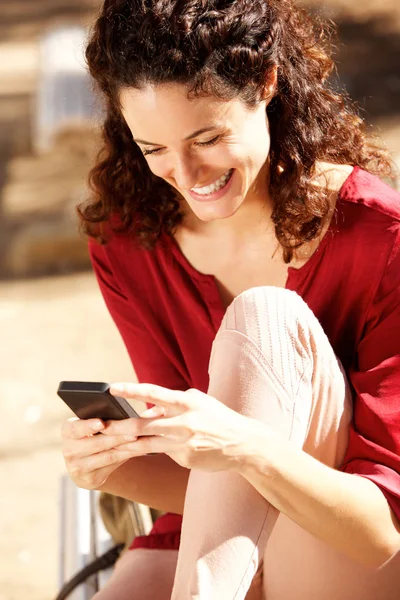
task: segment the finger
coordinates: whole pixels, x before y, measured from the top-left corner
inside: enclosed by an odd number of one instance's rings
[[[132,457],[137,456],[141,456],[149,454],[153,454],[166,453],[176,451],[181,442],[175,439],[159,436],[145,436],[143,437],[139,437],[136,442],[129,443],[130,452]],[[118,454],[119,450],[118,448],[114,450]]]
[[[116,448],[112,448],[102,452],[88,456],[72,462],[68,463],[68,470],[70,474],[75,477],[87,477],[92,475],[94,471],[103,468],[116,466],[119,462],[124,462],[138,455],[138,450],[132,448],[131,443],[125,445],[122,445]]]
[[[79,419],[73,417],[64,422],[62,428],[61,434],[64,439],[81,439],[99,432],[104,429],[105,425],[104,422],[99,419]]]
[[[141,421],[141,419],[133,417],[133,418],[106,421],[105,427],[101,433],[105,436],[119,436],[124,435],[136,437],[140,434],[141,430],[141,423],[145,423],[146,420]]]
[[[131,435],[136,437],[170,435],[176,436],[190,430],[189,429],[181,415],[168,418],[138,418],[127,419],[116,421],[108,421],[103,432],[105,436],[110,436]]]
[[[114,395],[121,396],[127,399],[135,399],[154,404],[158,406],[173,407],[177,409],[185,410],[189,408],[191,402],[185,392],[177,390],[173,390],[152,384],[122,383],[116,383],[110,385],[110,393]]]
[[[111,473],[117,469],[122,465],[130,459],[128,457],[124,459],[117,462],[111,467],[104,467],[96,470],[90,473],[90,477],[85,479],[90,485],[90,489],[98,489],[104,484]]]
[[[121,435],[109,436],[102,435],[98,436],[93,436],[80,440],[68,439],[64,442],[62,450],[65,459],[69,459],[85,457],[123,445],[130,442],[136,441],[137,437],[129,435]]]

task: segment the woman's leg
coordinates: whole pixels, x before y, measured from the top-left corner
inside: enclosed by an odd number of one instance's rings
[[[297,294],[280,288],[262,287],[249,290],[237,297],[228,309],[213,345],[209,368],[210,382],[209,393],[236,411],[269,424],[299,448],[308,451],[324,463],[334,467],[340,466],[347,446],[349,425],[351,418],[351,395],[345,376],[317,319]],[[244,599],[263,556],[267,542],[279,513],[242,476],[229,472],[210,473],[192,470],[185,502],[182,534],[172,600],[239,600]]]
[[[91,600],[170,600],[171,596],[178,555],[178,550],[148,549],[141,549],[137,548],[125,552],[117,562],[112,575],[105,587],[94,596]],[[262,574],[261,568],[254,579],[254,584],[250,588],[246,596],[246,600],[261,600]]]
[[[137,548],[126,552],[117,562],[112,575],[105,587],[94,596],[92,600],[170,600],[176,567],[178,550],[144,549]]]

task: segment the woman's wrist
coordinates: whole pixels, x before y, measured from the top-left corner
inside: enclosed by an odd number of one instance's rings
[[[277,462],[282,451],[284,451],[284,446],[288,442],[279,436],[267,425],[250,417],[247,421],[246,433],[240,447],[240,460],[237,461],[236,470],[239,474],[248,479],[262,473],[266,480],[270,477],[273,478],[277,468]]]

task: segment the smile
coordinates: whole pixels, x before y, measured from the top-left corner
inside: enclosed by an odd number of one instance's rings
[[[213,183],[205,187],[191,188],[190,192],[191,191],[197,194],[202,195],[208,195],[216,192],[223,188],[228,182],[233,172],[233,169],[230,170]]]

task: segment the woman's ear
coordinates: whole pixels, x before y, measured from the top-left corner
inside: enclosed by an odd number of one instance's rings
[[[269,101],[275,96],[277,89],[278,70],[278,66],[275,65],[269,69],[267,73],[266,81],[263,95],[263,99]]]

